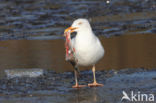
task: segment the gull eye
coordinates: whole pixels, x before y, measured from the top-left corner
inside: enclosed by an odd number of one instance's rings
[[[81,25],[82,23],[83,22],[79,22],[78,25]]]

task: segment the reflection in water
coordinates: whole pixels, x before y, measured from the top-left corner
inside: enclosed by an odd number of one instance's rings
[[[73,92],[74,96],[74,98],[71,98],[73,99],[69,101],[73,101],[73,103],[85,103],[83,102],[88,103],[98,103],[100,100],[98,96],[98,94],[99,90],[96,88],[83,88],[79,89],[75,89],[73,90],[74,94]]]
[[[97,88],[93,88],[93,94],[94,98],[93,96],[93,102],[97,102],[98,100],[98,95]]]
[[[65,61],[64,54],[64,40],[19,40],[1,41],[0,44],[0,67],[1,69],[12,68],[41,68],[52,69],[58,72],[67,71],[69,71],[73,69],[71,65],[67,62]],[[97,69],[101,70],[108,69],[113,69],[132,68],[137,68],[141,67],[146,68],[152,68],[156,67],[155,59],[156,57],[156,49],[154,44],[156,44],[156,35],[148,34],[144,35],[127,35],[109,38],[100,37],[103,44],[106,52],[104,57],[97,65]],[[84,66],[83,68],[79,68],[81,69],[85,69]]]

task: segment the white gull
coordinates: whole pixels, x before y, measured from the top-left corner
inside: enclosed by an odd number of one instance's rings
[[[73,64],[73,61],[71,62],[75,69],[75,82],[76,82],[75,86],[72,87],[75,88],[83,87],[83,85],[79,85],[78,83],[77,76],[77,72],[78,66],[93,66],[92,69],[93,73],[93,77],[94,81],[92,84],[88,84],[88,86],[103,86],[103,84],[100,84],[96,82],[95,69],[95,64],[103,57],[104,53],[104,49],[100,41],[96,35],[93,32],[88,20],[86,19],[82,19],[82,18],[74,21],[71,27],[67,28],[65,31],[65,33],[69,31],[70,30],[72,32],[77,32],[76,36],[75,37],[71,39],[71,48],[75,49],[74,50],[74,56],[75,60]]]

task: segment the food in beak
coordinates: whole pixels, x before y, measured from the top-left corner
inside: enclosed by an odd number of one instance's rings
[[[74,52],[72,47],[71,46],[71,35],[70,37],[71,33],[71,31],[70,28],[67,32],[66,29],[64,35],[66,39],[65,43],[66,55],[66,61],[70,61],[74,59]]]

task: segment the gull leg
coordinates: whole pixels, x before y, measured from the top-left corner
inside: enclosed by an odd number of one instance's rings
[[[71,87],[73,88],[77,88],[86,87],[86,85],[79,85],[78,82],[77,75],[78,75],[76,70],[74,70],[75,78],[75,85]]]
[[[95,69],[95,64],[92,69],[94,82],[90,84],[87,85],[90,87],[103,86],[103,84],[100,84],[96,82]]]

